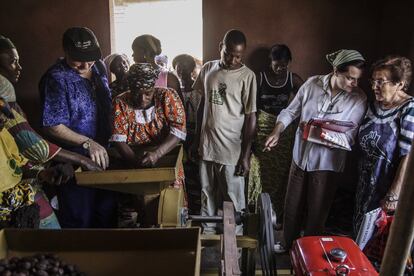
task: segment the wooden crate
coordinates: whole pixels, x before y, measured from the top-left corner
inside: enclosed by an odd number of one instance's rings
[[[179,168],[182,164],[183,150],[181,145],[171,151],[169,154],[160,159],[156,167],[152,168],[129,169],[127,170],[123,169],[119,170],[114,169],[100,172],[93,172],[89,171],[83,172],[76,172],[75,175],[78,185],[98,188],[112,190],[126,193],[139,194],[155,194],[167,187],[177,178]]]
[[[200,274],[200,228],[181,228],[177,229],[94,229],[37,230],[33,229],[6,229],[0,231],[0,259],[4,258],[29,256],[40,253],[51,253],[67,263],[76,265],[79,271],[83,272],[90,276],[139,275],[187,275],[192,276]]]

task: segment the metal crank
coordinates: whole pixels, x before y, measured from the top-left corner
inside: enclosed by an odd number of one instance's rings
[[[182,226],[186,226],[188,221],[196,222],[211,223],[223,223],[223,216],[219,215],[215,216],[209,216],[193,215],[189,215],[187,209],[182,209],[181,214],[181,224]],[[235,222],[238,226],[239,225],[243,223],[244,215],[240,212],[238,212],[234,211],[234,216]]]

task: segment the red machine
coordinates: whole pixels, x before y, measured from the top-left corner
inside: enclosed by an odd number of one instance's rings
[[[296,275],[311,275],[313,276],[320,275],[379,275],[378,274],[365,255],[361,251],[356,243],[350,238],[334,236],[311,236],[300,238],[294,242],[290,253],[293,269]]]

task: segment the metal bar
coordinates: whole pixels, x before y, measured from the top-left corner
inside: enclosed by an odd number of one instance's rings
[[[414,184],[414,147],[412,147],[408,157],[409,158],[403,181],[403,185],[400,193],[398,205],[395,214],[391,227],[380,271],[380,275],[384,276],[395,275],[403,275],[408,255],[413,241],[414,233]]]
[[[193,221],[196,222],[213,222],[222,223],[223,221],[223,216],[208,216],[194,215],[190,215],[189,214],[188,219]]]

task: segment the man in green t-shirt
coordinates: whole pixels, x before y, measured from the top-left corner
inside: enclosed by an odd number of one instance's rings
[[[251,145],[256,129],[256,85],[255,74],[241,62],[246,48],[246,39],[244,34],[237,30],[230,30],[225,35],[220,45],[220,60],[207,62],[203,67],[193,87],[203,93],[197,116],[197,133],[193,148],[197,148],[201,158],[200,165],[200,174],[202,190],[201,199],[201,214],[210,216],[216,215],[217,209],[222,207],[223,201],[232,201],[237,212],[245,208],[244,179],[250,168],[250,161]],[[204,233],[215,233],[214,224],[204,224]],[[241,234],[242,230],[240,226],[236,233]]]

